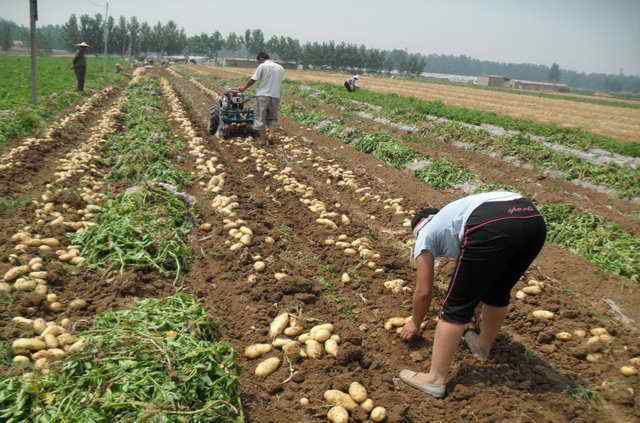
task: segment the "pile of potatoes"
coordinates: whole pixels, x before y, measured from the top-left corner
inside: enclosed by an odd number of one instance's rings
[[[636,376],[639,374],[640,364],[640,357],[634,357],[629,360],[629,365],[622,366],[620,369],[621,374],[628,377],[632,376]]]
[[[517,291],[515,295],[517,299],[522,300],[529,296],[533,296],[538,295],[543,292],[545,286],[544,282],[532,279],[528,281],[528,285],[522,289]]]
[[[384,287],[389,290],[394,294],[397,294],[411,292],[412,290],[410,287],[406,286],[407,282],[402,279],[392,279],[394,280],[384,281]]]
[[[45,373],[48,372],[50,363],[62,359],[69,354],[81,351],[85,345],[85,341],[76,337],[69,332],[71,321],[67,318],[63,319],[58,323],[50,321],[48,322],[40,318],[34,320],[21,317],[14,317],[13,322],[23,329],[35,332],[37,336],[30,338],[19,338],[13,341],[12,347],[15,354],[12,362],[18,367],[25,368],[31,366],[33,361],[34,367]]]
[[[235,220],[223,219],[223,228],[227,233],[230,239],[224,242],[226,245],[230,245],[230,251],[236,251],[246,247],[253,245],[253,232],[246,224],[248,223],[244,220],[240,219]]]
[[[386,410],[384,407],[374,406],[374,402],[369,398],[365,387],[361,384],[354,381],[350,385],[347,393],[335,389],[325,391],[324,396],[325,401],[332,406],[327,415],[328,420],[333,423],[349,423],[350,413],[363,412],[374,422],[383,422],[386,418]]]
[[[287,313],[281,313],[271,322],[269,330],[269,338],[273,341],[269,343],[263,343],[253,344],[245,348],[244,356],[249,359],[256,359],[270,352],[274,349],[281,349],[284,356],[291,362],[304,358],[316,359],[322,357],[325,353],[334,357],[337,357],[340,340],[340,336],[334,333],[334,325],[330,323],[315,325],[306,333],[303,323],[296,317]],[[260,362],[254,371],[257,376],[266,377],[278,369],[281,363],[280,358],[272,357]]]

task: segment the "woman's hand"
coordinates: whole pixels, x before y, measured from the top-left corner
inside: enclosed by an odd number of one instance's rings
[[[413,319],[413,318],[409,319],[408,319],[403,328],[401,332],[401,336],[403,340],[408,341],[409,341],[413,338],[418,334],[418,328],[416,324]]]

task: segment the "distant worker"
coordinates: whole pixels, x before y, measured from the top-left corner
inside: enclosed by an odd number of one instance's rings
[[[347,91],[352,92],[359,88],[361,88],[357,85],[357,81],[361,78],[357,75],[353,75],[349,80],[345,81],[344,85],[347,90]]]
[[[78,47],[78,51],[74,57],[72,66],[74,70],[76,76],[77,82],[77,91],[84,92],[84,87],[87,63],[86,62],[86,53],[89,46],[87,43],[83,42],[76,45]]]
[[[498,191],[468,196],[448,204],[440,210],[428,208],[417,212],[411,223],[415,239],[413,256],[417,261],[417,281],[414,293],[412,318],[406,322],[400,335],[407,341],[417,335],[431,303],[434,281],[434,257],[450,257],[456,259],[457,263],[439,317],[435,332],[430,369],[428,373],[421,373],[410,370],[402,370],[399,375],[400,379],[409,385],[425,393],[438,398],[444,397],[449,368],[467,324],[471,322],[477,306],[482,303],[482,310],[479,333],[469,331],[464,334],[464,341],[474,356],[480,359],[487,359],[500,328],[508,312],[511,290],[535,259],[544,245],[547,231],[544,219],[531,201],[514,192]]]
[[[250,88],[256,81],[260,81],[260,85],[256,92],[256,117],[254,125],[254,129],[258,131],[259,139],[263,145],[269,144],[269,140],[267,134],[267,130],[275,127],[278,120],[281,96],[281,88],[284,77],[285,71],[283,67],[271,60],[269,55],[264,52],[260,52],[257,56],[257,61],[259,64],[254,74],[249,80],[245,86],[238,89],[241,93]]]

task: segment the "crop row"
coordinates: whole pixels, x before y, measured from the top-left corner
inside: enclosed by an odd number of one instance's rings
[[[185,410],[191,421],[204,422],[223,415],[223,421],[235,421],[241,414],[233,351],[228,344],[215,342],[215,328],[200,305],[186,294],[160,300],[145,300],[132,309],[98,316],[94,329],[72,334],[69,319],[58,322],[16,317],[29,337],[13,343],[17,353],[27,354],[13,359],[16,366],[29,366],[28,355],[35,356],[37,372],[1,379],[0,414],[5,421],[62,421],[70,416],[84,420],[110,421],[158,418],[172,422],[182,421]],[[190,176],[173,164],[183,143],[173,135],[167,119],[160,84],[156,79],[135,77],[123,97],[99,125],[101,133],[62,160],[54,182],[45,196],[53,201],[44,205],[44,209],[72,231],[70,238],[76,245],[68,247],[70,258],[57,256],[64,263],[71,260],[99,271],[139,269],[179,275],[190,258],[186,237],[193,227],[189,196],[176,190],[190,183]],[[67,309],[72,313],[88,303],[84,300],[71,302]],[[56,306],[47,298],[49,309],[57,313],[66,309],[61,303]],[[97,191],[121,191],[123,186],[130,186],[127,190],[110,197]],[[57,362],[65,353],[61,346],[76,346],[63,361]],[[201,377],[189,380],[193,368],[201,368]],[[151,378],[156,386],[152,391],[141,388]],[[43,261],[29,261],[46,268],[50,258],[46,255]],[[68,220],[75,215],[82,215],[82,221],[77,224]],[[65,199],[60,212],[55,212],[61,198]],[[73,188],[78,185],[90,187],[88,191]],[[81,203],[88,204],[81,211],[74,208]],[[123,382],[117,386],[110,384],[114,379]],[[158,353],[166,359],[158,361]],[[115,132],[117,127],[126,129]]]
[[[283,108],[283,113],[303,125],[352,145],[357,150],[372,154],[389,165],[398,168],[404,168],[416,160],[422,162],[423,166],[414,172],[417,178],[437,189],[458,188],[462,189],[471,188],[470,192],[480,192],[495,189],[504,189],[509,187],[483,182],[466,169],[446,159],[432,159],[407,147],[402,141],[389,134],[378,132],[366,134],[359,130],[347,127],[343,122],[330,118],[324,114],[298,104]],[[614,224],[592,214],[576,212],[570,205],[551,205],[542,209],[550,229],[549,240],[585,257],[605,271],[625,276],[637,281],[640,276],[639,256],[640,238],[627,233]],[[596,229],[601,236],[595,238],[591,236]]]
[[[452,121],[476,125],[488,124],[511,130],[521,131],[522,133],[546,137],[551,142],[564,145],[574,146],[581,149],[600,148],[610,152],[633,157],[640,157],[640,142],[623,142],[607,137],[590,133],[579,129],[567,128],[499,115],[491,112],[486,112],[454,106],[447,106],[440,101],[427,101],[395,94],[387,94],[364,90],[348,93],[341,87],[332,84],[312,83],[308,85],[321,92],[325,101],[345,104],[351,100],[355,100],[384,108],[389,118],[412,124],[420,123],[436,117],[448,119]],[[299,84],[295,82],[288,82],[286,86],[292,88]]]
[[[406,137],[414,142],[425,143],[442,142],[468,148],[485,154],[490,152],[520,160],[556,174],[560,174],[565,179],[579,183],[583,181],[615,191],[622,198],[640,198],[640,169],[614,163],[604,164],[593,163],[559,149],[555,149],[523,133],[506,136],[495,136],[482,129],[475,129],[455,121],[443,122],[434,121],[428,111],[413,108],[416,99],[401,97],[397,98],[387,94],[372,93],[373,99],[368,97],[358,99],[366,102],[359,105],[343,93],[328,85],[312,85],[319,90],[316,95],[306,90],[301,90],[299,84],[288,83],[290,89],[311,104],[330,103],[350,111],[364,108],[370,112],[367,105],[374,105],[377,114],[408,124],[422,123],[418,134]],[[554,136],[549,141],[563,145],[587,149],[591,146],[587,144],[578,145],[575,139],[565,135]]]

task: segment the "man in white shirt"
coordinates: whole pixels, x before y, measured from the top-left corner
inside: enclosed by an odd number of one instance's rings
[[[359,76],[357,75],[353,75],[349,80],[345,81],[344,85],[347,90],[347,91],[352,92],[356,90],[356,89],[360,87],[357,85],[357,81],[359,81]]]
[[[283,67],[271,60],[267,53],[260,52],[257,57],[259,65],[254,74],[244,87],[238,89],[243,92],[250,88],[257,81],[261,81],[256,93],[257,100],[256,117],[254,128],[259,133],[260,139],[267,144],[268,140],[265,136],[265,130],[275,127],[277,123],[280,105],[282,81],[283,81],[285,72]]]

